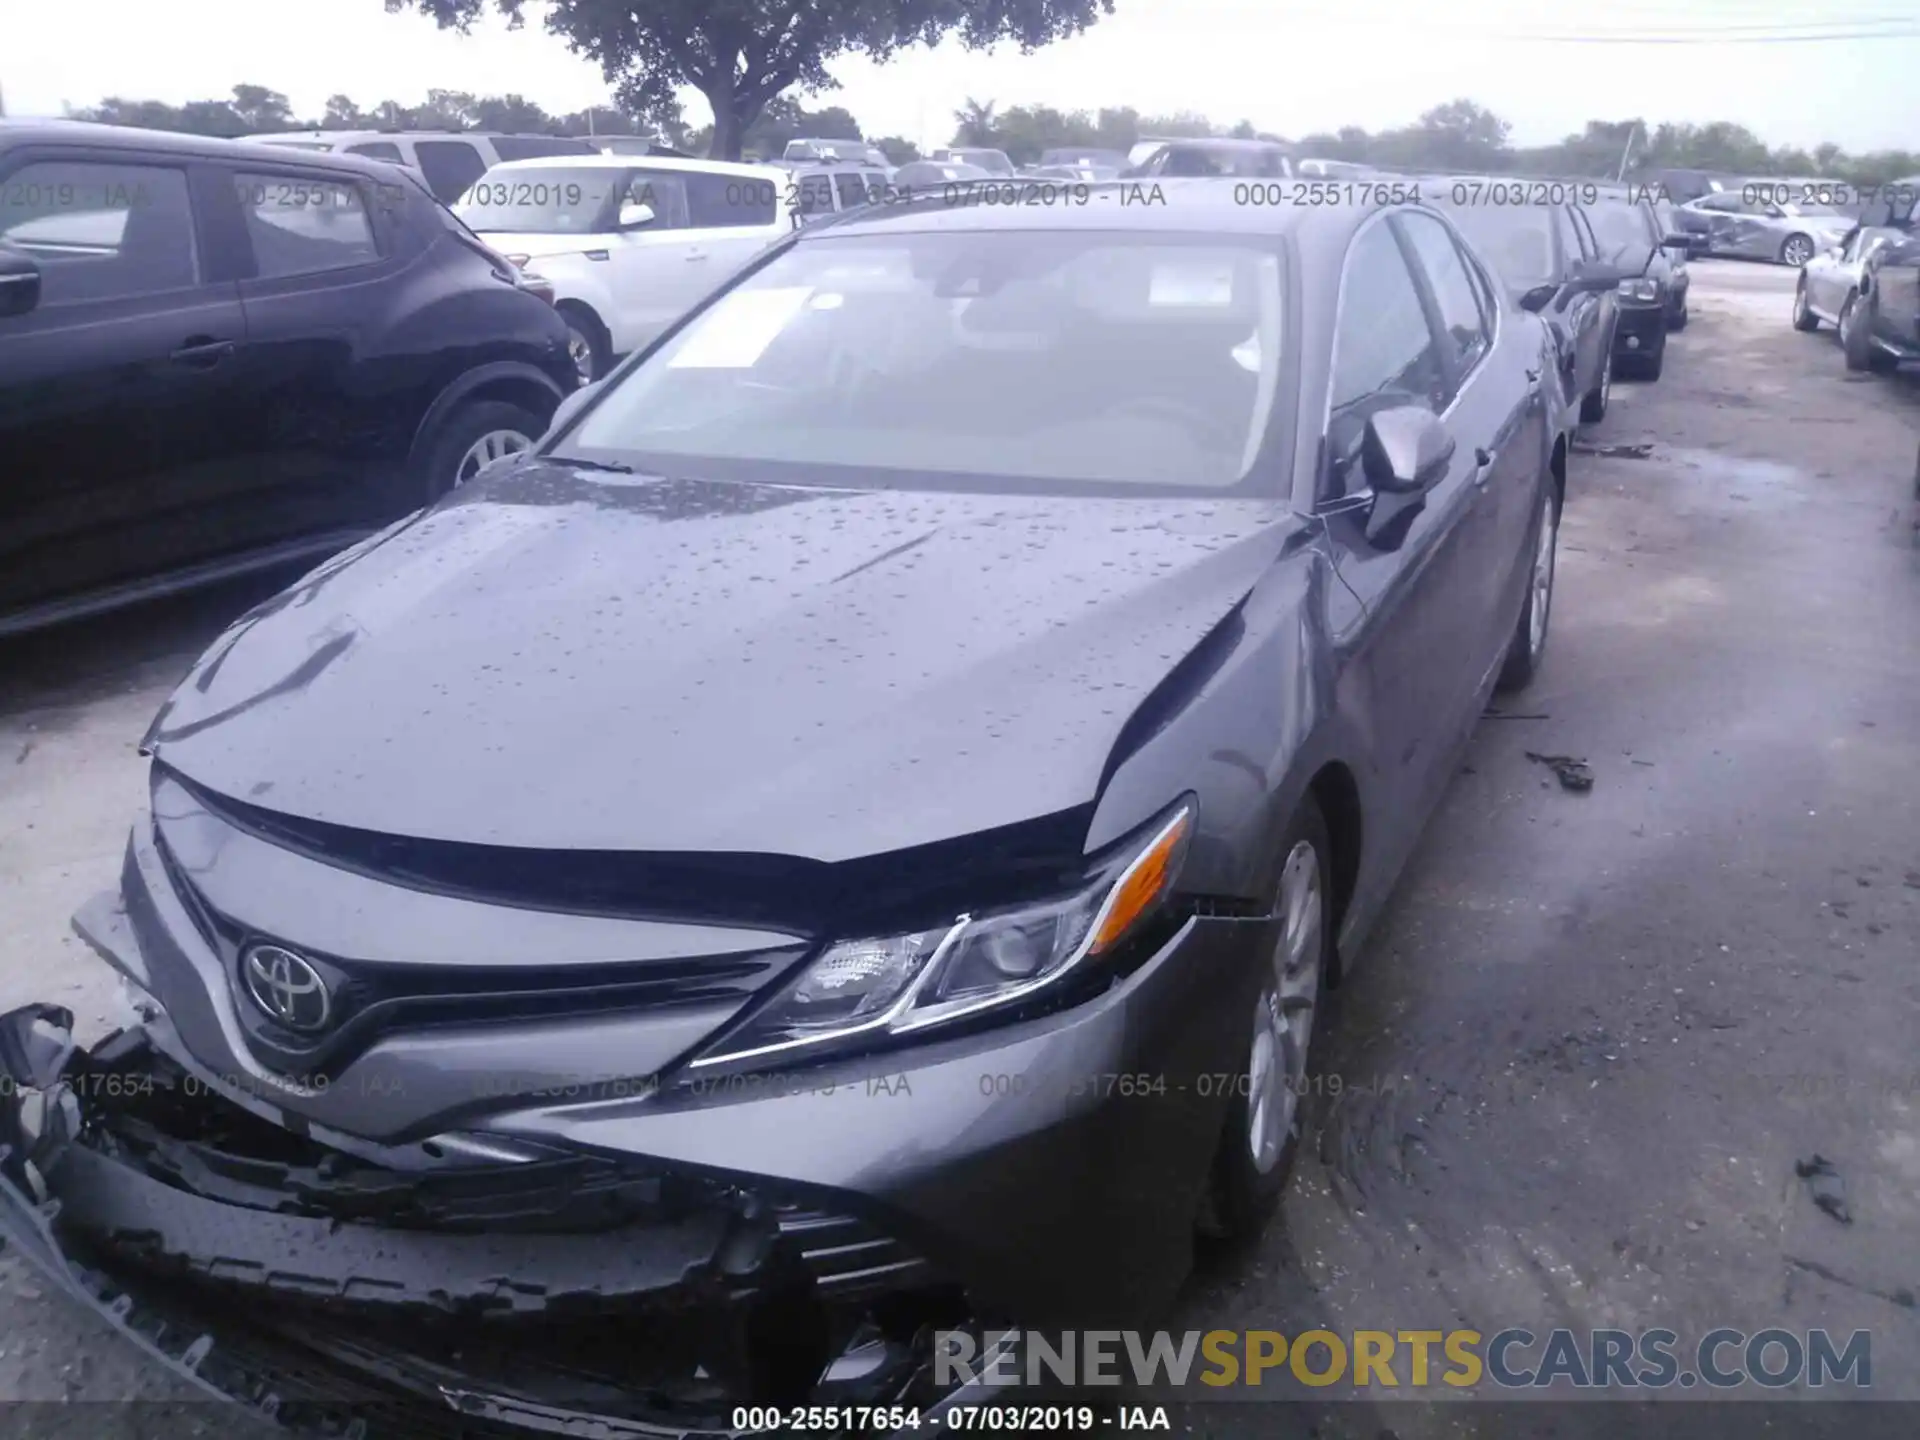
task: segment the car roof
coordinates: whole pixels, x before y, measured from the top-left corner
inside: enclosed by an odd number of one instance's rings
[[[570,169],[585,168],[630,169],[638,167],[668,172],[713,173],[759,179],[776,179],[788,173],[786,167],[773,163],[730,162],[706,159],[648,155],[617,155],[595,152],[581,155],[557,155],[502,162],[488,172],[546,169],[562,164]]]
[[[520,132],[489,130],[405,129],[308,129],[276,132],[258,132],[241,138],[258,141],[302,139],[346,143],[356,143],[369,140],[534,138],[591,145],[596,137],[580,136],[558,136],[537,132]]]
[[[1352,228],[1386,205],[1358,200],[1315,206],[1260,206],[1235,203],[1231,187],[1213,178],[1088,181],[1088,202],[1056,205],[950,205],[944,195],[931,194],[922,200],[848,212],[807,232],[810,239],[830,235],[1007,230],[1028,232],[1092,231],[1239,236],[1273,235],[1311,231],[1332,233]]]
[[[307,151],[259,142],[255,137],[231,139],[82,121],[24,121],[0,119],[0,150],[47,143],[74,144],[149,151],[171,155],[219,159],[250,158],[279,165],[309,163],[350,171],[375,179],[389,179],[398,168],[389,162],[332,152]]]
[[[1236,137],[1176,137],[1161,141],[1140,143],[1154,143],[1170,147],[1198,147],[1227,150],[1240,150],[1281,151],[1291,155],[1296,148],[1284,142]]]

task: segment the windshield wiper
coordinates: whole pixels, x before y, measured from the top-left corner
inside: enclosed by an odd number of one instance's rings
[[[635,467],[623,463],[554,455],[542,457],[550,463],[572,466],[577,468],[610,473],[629,474],[636,474]]]

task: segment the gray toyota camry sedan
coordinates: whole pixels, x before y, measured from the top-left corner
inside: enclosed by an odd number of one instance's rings
[[[57,1005],[0,1016],[0,1231],[51,1279],[200,1385],[325,1434],[449,1435],[449,1406],[488,1433],[677,1434],[738,1429],[742,1404],[919,1404],[933,1326],[989,1316],[1035,1325],[1137,1322],[1157,1314],[1189,1269],[1196,1234],[1251,1237],[1273,1211],[1303,1133],[1302,1096],[1324,992],[1353,964],[1495,684],[1528,682],[1546,646],[1565,462],[1552,341],[1440,214],[1417,203],[1242,205],[1221,181],[1058,186],[1052,203],[999,208],[928,199],[858,211],[784,239],[566,410],[541,444],[326,564],[233,624],[186,676],[144,738],[152,776],[116,889],[82,908],[75,926],[125,984],[126,1027],[82,1049]]]

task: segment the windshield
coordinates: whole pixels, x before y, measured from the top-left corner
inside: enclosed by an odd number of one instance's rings
[[[1649,247],[1653,243],[1645,213],[1638,205],[1627,200],[1602,200],[1587,208],[1588,218],[1603,251],[1614,252],[1628,246]]]
[[[1551,216],[1547,208],[1539,206],[1495,206],[1465,205],[1448,210],[1449,216],[1475,249],[1498,271],[1503,281],[1516,291],[1523,291],[1557,278]]]
[[[966,488],[1045,493],[1061,486],[1217,490],[1238,485],[1254,470],[1273,416],[1283,342],[1279,253],[1260,242],[1221,244],[1178,237],[1000,231],[825,238],[790,248],[711,306],[622,379],[558,445],[565,452],[673,474],[756,477],[875,488]]]
[[[475,232],[504,232],[546,234],[590,234],[612,230],[617,207],[614,196],[623,195],[632,172],[613,167],[553,166],[494,170],[473,185],[452,207],[454,214]]]

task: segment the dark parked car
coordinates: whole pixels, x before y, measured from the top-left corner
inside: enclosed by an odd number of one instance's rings
[[[1456,183],[1424,181],[1422,193],[1437,196],[1442,203],[1457,195],[1463,202],[1446,206],[1454,223],[1496,271],[1518,305],[1541,316],[1553,331],[1560,359],[1559,370],[1567,402],[1584,423],[1602,420],[1609,405],[1617,315],[1616,288],[1627,277],[1599,256],[1589,231],[1581,224],[1572,203],[1476,203],[1483,195],[1480,185],[1499,185],[1500,181],[1468,180]]]
[[[930,1326],[974,1312],[1040,1325],[1157,1315],[1189,1269],[1195,1231],[1250,1237],[1274,1210],[1301,1138],[1300,1098],[1324,988],[1353,962],[1495,686],[1534,676],[1546,644],[1564,469],[1551,341],[1431,209],[1237,206],[1211,183],[1147,208],[879,206],[804,228],[562,412],[542,443],[244,616],[188,674],[147,733],[153,801],[135,824],[121,883],[74,922],[129,987],[131,1027],[77,1052],[67,1011],[32,1005],[0,1020],[0,1231],[56,1283],[210,1387],[312,1422],[347,1383],[384,1398],[386,1434],[436,1434],[449,1405],[488,1433],[648,1434],[730,1428],[739,1403],[917,1404]]]
[[[1127,177],[1186,177],[1279,178],[1293,175],[1291,148],[1277,142],[1223,138],[1170,139],[1123,172]]]
[[[58,121],[0,125],[0,633],[21,629],[225,576],[337,550],[460,482],[486,460],[527,447],[574,381],[561,318],[402,169],[356,157]]]
[[[1837,323],[1848,369],[1890,371],[1903,362],[1920,361],[1920,183],[1905,181],[1882,187],[1861,228],[1879,232],[1880,242],[1864,249],[1860,264],[1859,291],[1845,302]]]
[[[1690,283],[1682,257],[1688,246],[1684,234],[1663,234],[1652,204],[1644,192],[1602,189],[1590,202],[1575,206],[1574,219],[1601,259],[1626,273],[1618,288],[1614,365],[1617,375],[1654,381],[1662,374],[1667,331],[1684,328],[1688,317],[1687,294]]]

